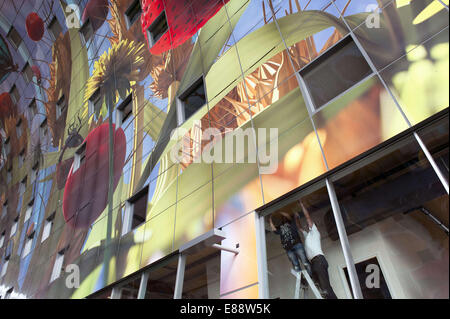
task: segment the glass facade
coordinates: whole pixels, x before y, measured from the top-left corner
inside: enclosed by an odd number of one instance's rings
[[[72,0],[52,1],[0,0],[0,298],[110,298],[114,299],[281,298],[331,299],[364,298],[448,298],[448,191],[449,162],[448,139],[449,67],[448,1],[302,0]]]

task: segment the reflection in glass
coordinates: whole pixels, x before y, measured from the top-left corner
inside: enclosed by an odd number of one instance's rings
[[[440,181],[413,137],[404,139],[393,145],[380,151],[352,166],[334,182],[348,236],[353,257],[357,261],[376,256],[391,294],[393,298],[448,298],[449,286],[448,276],[449,270],[448,237],[448,196]],[[381,278],[372,269],[360,281],[363,291],[374,287],[371,283],[381,284]],[[441,151],[448,154],[448,131],[447,140],[443,145]],[[382,297],[378,294],[368,293],[367,297]]]
[[[187,256],[183,286],[182,299],[218,299],[220,290],[220,251],[212,249],[205,249],[197,254],[189,255]]]
[[[342,252],[327,191],[322,181],[321,185],[313,185],[311,189],[307,190],[299,201],[292,198],[286,200],[283,206],[265,217],[266,240],[269,281],[269,292],[270,298],[295,299],[315,299],[319,298],[332,299],[351,298],[347,289],[343,284],[340,266],[346,264]]]
[[[350,88],[371,74],[372,70],[361,53],[351,37],[349,35],[317,59],[300,71],[300,74],[304,80],[315,105],[316,109],[323,105]]]

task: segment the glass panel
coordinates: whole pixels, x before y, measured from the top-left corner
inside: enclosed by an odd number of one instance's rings
[[[388,298],[390,293],[393,299],[414,298],[436,299],[449,297],[448,211],[448,196],[437,176],[413,137],[407,137],[348,168],[335,177],[335,187],[354,260],[358,264],[375,257],[379,263],[370,263],[366,268],[366,272],[360,282],[366,298]],[[383,285],[383,276],[386,283],[385,288],[390,292],[381,294],[374,290]],[[444,145],[448,153],[448,142]]]
[[[303,78],[315,105],[316,109],[328,102],[353,86],[371,74],[372,71],[365,59],[351,37],[347,37],[337,44],[313,62],[300,71],[300,74]]]
[[[428,41],[408,52],[408,54],[386,68],[380,74],[390,88],[409,120],[413,125],[444,109],[448,108],[449,103],[449,33],[448,28]]]
[[[435,0],[417,0],[413,1],[393,1],[384,7],[382,11],[373,17],[369,17],[368,22],[362,23],[360,27],[354,30],[355,34],[366,51],[371,58],[376,68],[381,69],[391,63],[436,34],[448,26],[449,22],[449,13],[439,1]]]
[[[392,98],[386,91],[378,78],[374,76],[355,87],[342,96],[335,100],[313,116],[329,169],[332,169],[345,162],[385,141],[408,128],[406,122],[402,117]]]
[[[202,250],[202,252],[192,255],[188,255],[186,259],[186,263],[182,295],[182,299],[218,299],[220,295],[220,250],[210,248]]]
[[[346,266],[326,187],[323,181],[294,196],[302,200],[298,201],[293,198],[286,200],[280,208],[265,217],[267,259],[269,278],[269,298],[296,299],[313,299],[317,298],[338,299],[351,298],[350,290],[343,282],[343,273],[341,268]]]
[[[174,291],[178,264],[178,255],[165,260],[151,267],[149,271],[149,276],[146,287],[145,299],[173,299],[174,295]]]
[[[137,299],[140,285],[140,280],[141,280],[140,276],[137,276],[137,278],[130,281],[125,284],[120,286],[120,295],[120,299]]]

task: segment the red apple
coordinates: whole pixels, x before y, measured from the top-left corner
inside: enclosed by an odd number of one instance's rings
[[[32,12],[27,16],[26,21],[26,30],[29,37],[34,41],[40,41],[42,38],[44,34],[44,23],[43,21],[36,12]]]
[[[63,212],[64,218],[67,224],[74,228],[87,228],[93,223],[107,206],[109,173],[109,163],[108,159],[109,149],[109,127],[108,123],[104,123],[89,133],[83,143],[86,143],[85,157],[79,168],[74,171],[73,164],[66,181],[63,198]],[[113,177],[115,190],[122,174],[125,159],[126,147],[126,138],[122,128],[115,129],[114,124],[114,175]]]
[[[147,30],[159,15],[165,8],[168,26],[168,30],[153,46],[150,50],[150,53],[157,55],[177,47],[189,39],[208,21],[217,13],[228,0],[223,1],[201,0],[194,1],[190,0],[142,0],[142,14],[141,18],[142,30],[148,42],[147,35]]]

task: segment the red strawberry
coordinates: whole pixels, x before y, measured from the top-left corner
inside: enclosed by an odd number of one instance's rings
[[[44,23],[43,21],[36,12],[32,12],[27,16],[26,21],[26,30],[29,37],[34,41],[40,41],[42,38],[44,34]]]
[[[108,196],[109,166],[108,156],[109,148],[109,127],[108,123],[104,123],[89,133],[84,142],[86,143],[85,158],[78,169],[74,173],[72,164],[66,183],[63,198],[63,210],[64,218],[67,224],[74,228],[87,228],[94,222],[106,207]],[[124,165],[126,148],[126,140],[124,132],[122,128],[118,128],[115,132],[114,137],[114,189],[116,188],[122,174],[122,170]]]
[[[155,44],[150,50],[150,53],[157,55],[177,47],[189,39],[210,19],[217,13],[228,0],[166,0],[142,0],[142,9],[143,13],[141,19],[142,29],[148,44],[147,34],[147,30],[163,10],[165,8],[168,26],[168,30]]]

